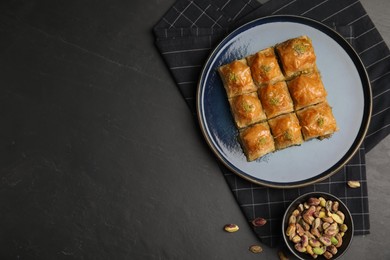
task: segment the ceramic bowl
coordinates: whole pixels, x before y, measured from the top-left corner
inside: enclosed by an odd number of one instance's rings
[[[345,254],[350,245],[352,241],[354,230],[353,220],[350,212],[346,205],[338,198],[331,194],[323,192],[312,192],[301,195],[297,198],[290,204],[285,213],[283,218],[282,227],[283,237],[286,244],[289,249],[294,255],[300,259],[314,259],[310,254],[306,253],[301,253],[295,249],[295,243],[292,242],[286,234],[286,231],[289,224],[289,219],[293,211],[297,208],[299,204],[303,204],[313,197],[316,198],[322,197],[326,200],[338,201],[339,205],[339,211],[343,212],[345,216],[344,223],[348,226],[348,230],[344,234],[342,238],[342,245],[336,249],[338,249],[336,254],[331,259],[338,259]],[[322,255],[318,255],[317,259],[327,259]]]

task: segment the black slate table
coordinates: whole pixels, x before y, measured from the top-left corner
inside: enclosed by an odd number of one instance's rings
[[[262,244],[264,252],[257,256],[247,251],[250,244],[260,244],[240,210],[219,169],[216,160],[204,141],[190,111],[181,96],[153,43],[152,27],[175,1],[106,1],[1,1],[0,7],[0,259],[277,259],[278,248],[269,248]],[[355,237],[346,259],[386,259],[390,257],[389,225],[390,207],[390,177],[388,173],[390,168],[389,136],[367,155],[367,170],[370,206],[371,235]],[[390,42],[389,18],[390,8],[386,0],[361,0],[389,46]],[[228,234],[222,230],[224,224],[235,222],[242,228],[236,234]]]

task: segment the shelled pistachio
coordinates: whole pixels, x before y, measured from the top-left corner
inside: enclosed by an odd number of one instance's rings
[[[288,220],[288,224],[285,233],[288,238],[294,245],[295,250],[299,252],[309,254],[314,258],[316,258],[321,255],[328,259],[337,254],[338,248],[342,245],[344,233],[349,229],[345,221],[345,214],[340,209],[340,203],[337,201],[327,200],[322,197],[317,198],[313,197],[303,203],[299,204],[289,217]]]

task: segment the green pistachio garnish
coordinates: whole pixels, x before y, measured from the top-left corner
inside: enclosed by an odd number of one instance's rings
[[[258,141],[259,146],[260,145],[264,145],[265,144],[267,140],[266,137],[260,137]]]
[[[271,71],[272,67],[271,69],[271,66],[267,65],[262,65],[261,68],[264,73],[269,73],[267,72]]]
[[[290,140],[291,141],[293,137],[291,132],[288,130],[287,129],[284,133],[284,137],[286,140]]]
[[[317,120],[317,124],[320,128],[321,127],[324,125],[324,118],[323,117],[319,117]]]
[[[269,101],[270,104],[273,105],[278,105],[279,103],[279,99],[276,97],[272,97]]]
[[[253,111],[254,106],[253,104],[249,104],[245,102],[243,102],[242,105],[245,112],[249,112]]]
[[[293,46],[294,51],[298,53],[300,55],[304,54],[307,50],[307,46],[306,46],[302,44],[297,44]]]
[[[236,82],[237,80],[238,79],[236,74],[232,72],[230,72],[228,76],[230,82]]]

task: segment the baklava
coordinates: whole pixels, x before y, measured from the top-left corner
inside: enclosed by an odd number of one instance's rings
[[[247,57],[248,64],[250,67],[253,79],[256,85],[259,86],[270,84],[283,80],[284,78],[283,74],[281,70],[276,56],[273,47],[265,49]]]
[[[316,69],[316,57],[312,43],[311,39],[307,36],[302,36],[287,40],[286,41],[276,45],[275,49],[277,53],[280,60],[282,69],[286,78],[289,79],[302,73],[306,73],[312,71]]]
[[[317,138],[321,139],[330,137],[334,133],[338,130],[338,127],[334,116],[332,112],[332,109],[327,102],[323,102],[316,105],[311,106],[298,111],[297,112],[297,116],[299,120],[302,129],[302,133],[305,141],[309,140],[313,138]]]
[[[266,117],[259,99],[257,93],[253,92],[254,93],[245,94],[233,97],[234,98],[229,99],[230,107],[231,107],[231,111],[233,115],[235,123],[238,128],[242,128],[258,122],[265,121]]]
[[[262,104],[267,117],[269,119],[282,114],[288,113],[293,111],[293,103],[290,95],[285,81],[281,81],[276,83],[261,87],[258,91],[259,97]]]
[[[228,97],[229,98],[239,95],[248,93],[256,91],[256,87],[254,83],[252,78],[250,69],[247,63],[245,58],[240,60],[236,60],[228,64],[222,66],[218,68],[222,81]]]
[[[301,132],[301,127],[299,123],[298,119],[295,113],[291,113],[283,115],[274,118],[268,121],[275,144],[276,150],[280,150],[294,145],[299,145],[303,143],[303,138]]]
[[[301,74],[287,83],[292,98],[294,103],[295,110],[298,110],[302,108],[322,102],[326,101],[327,93],[321,79],[320,75],[317,71],[313,71],[313,72],[305,74]]]
[[[240,136],[239,140],[248,161],[252,161],[257,159],[271,152],[275,151],[274,141],[272,136],[267,122],[259,123],[251,126],[240,131]]]

